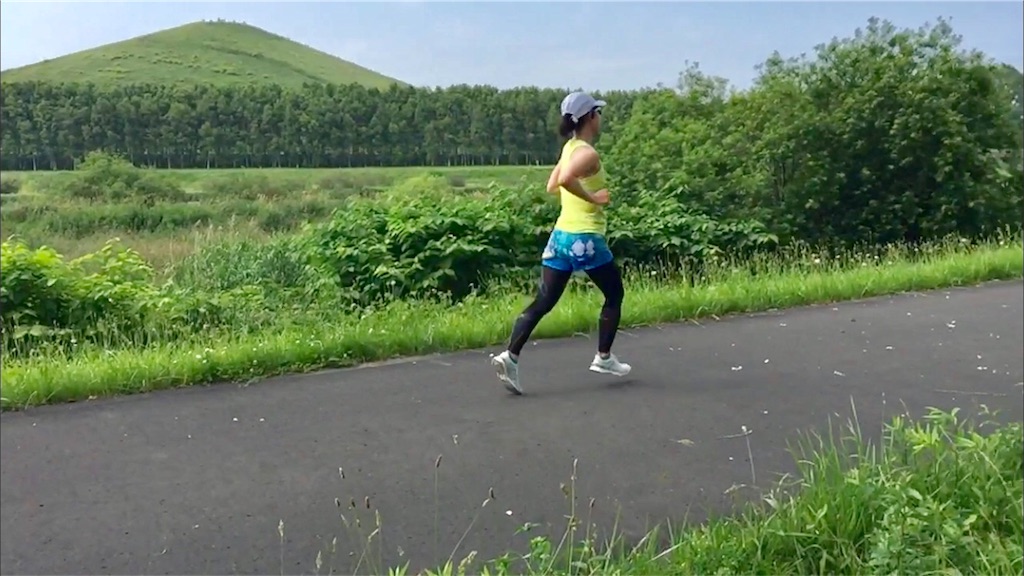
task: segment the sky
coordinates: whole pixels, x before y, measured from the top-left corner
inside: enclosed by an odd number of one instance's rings
[[[698,63],[702,71],[727,78],[735,87],[747,88],[756,76],[755,67],[776,50],[788,57],[813,52],[814,46],[836,37],[849,37],[872,16],[890,20],[899,27],[917,27],[945,16],[968,48],[977,48],[998,60],[1024,69],[1024,4],[1018,1],[902,2],[683,2],[538,2],[443,2],[424,0],[385,2],[58,2],[4,0],[0,7],[0,68],[4,70],[199,20],[223,19],[248,23],[418,86],[448,86],[454,84],[488,84],[503,88],[527,85],[605,90],[674,85],[689,61]]]

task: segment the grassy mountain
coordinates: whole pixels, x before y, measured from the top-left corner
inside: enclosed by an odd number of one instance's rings
[[[71,54],[2,72],[0,79],[5,82],[28,81],[89,81],[103,85],[125,82],[149,82],[161,84],[212,84],[216,85],[266,83],[295,87],[307,82],[355,83],[383,89],[394,83],[403,83],[339,58],[249,25],[222,21],[203,21],[189,24]]]

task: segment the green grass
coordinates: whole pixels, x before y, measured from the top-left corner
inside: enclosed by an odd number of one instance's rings
[[[233,85],[274,84],[297,89],[305,82],[357,84],[384,90],[393,84],[405,85],[405,83],[331,55],[252,26],[233,22],[196,22],[5,71],[0,76],[3,82],[50,82],[87,81],[102,85],[129,83],[151,83],[165,85]]]
[[[541,534],[531,538],[529,553],[510,553],[482,563],[472,556],[452,560],[426,574],[628,575],[633,574],[686,575],[709,574],[956,574],[1019,575],[1024,567],[1024,438],[1021,423],[1002,424],[988,420],[988,409],[981,408],[981,422],[960,418],[958,409],[946,412],[930,408],[922,419],[912,419],[908,413],[896,417],[885,427],[877,445],[867,439],[855,417],[841,430],[829,423],[827,435],[807,433],[793,450],[799,472],[798,478],[785,478],[758,502],[749,502],[738,515],[713,518],[703,525],[673,530],[671,526],[655,528],[637,543],[628,544],[616,534],[602,544],[595,539],[586,502],[577,502],[575,470],[566,483],[569,506],[567,525],[557,541]],[[363,558],[374,558],[372,539],[363,538]],[[405,574],[405,567],[390,570],[391,574]]]
[[[356,317],[325,308],[310,316],[283,318],[278,329],[257,333],[220,335],[207,341],[198,340],[116,350],[89,347],[67,357],[51,355],[20,360],[0,359],[0,394],[4,410],[28,406],[228,380],[244,381],[276,374],[342,366],[397,357],[494,345],[505,340],[512,321],[530,296],[518,291],[471,298],[456,304],[400,301]],[[804,252],[747,264],[741,269],[726,263],[711,267],[705,282],[692,286],[665,277],[635,274],[628,278],[622,325],[631,326],[866,297],[911,290],[929,289],[1020,277],[1024,271],[1020,238],[974,245],[954,241],[915,252],[895,246],[882,258],[868,260],[851,253],[823,262]],[[540,323],[535,334],[538,338],[565,336],[594,329],[601,296],[582,280],[570,287],[557,308]]]
[[[281,168],[177,169],[161,169],[157,172],[177,182],[189,193],[202,194],[216,187],[241,179],[264,178],[277,187],[294,192],[316,186],[322,188],[357,191],[367,189],[384,189],[402,180],[433,171],[445,176],[457,187],[482,187],[492,182],[509,185],[517,183],[524,177],[536,180],[542,186],[551,166],[446,166],[442,167],[373,167],[306,169]],[[4,171],[0,176],[4,180],[18,181],[18,196],[44,195],[52,183],[71,178],[74,171]]]
[[[99,249],[110,237],[119,237],[159,270],[193,253],[197,247],[229,236],[265,239],[271,234],[296,230],[304,221],[322,219],[350,196],[374,194],[407,179],[432,172],[443,175],[456,193],[486,189],[491,183],[513,187],[524,179],[542,186],[550,166],[497,167],[397,167],[334,169],[235,169],[213,170],[158,170],[154,171],[181,186],[188,196],[185,202],[166,202],[154,207],[140,207],[134,198],[122,203],[93,203],[70,198],[61,192],[77,173],[73,172],[2,172],[0,178],[13,193],[1,195],[0,236],[7,238],[16,234],[32,246],[46,244],[71,259]]]

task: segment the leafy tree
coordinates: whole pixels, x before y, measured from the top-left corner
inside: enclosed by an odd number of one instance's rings
[[[945,22],[915,30],[902,30],[873,18],[865,30],[817,47],[815,57],[785,60],[777,54],[766,60],[753,90],[727,97],[723,83],[688,69],[678,92],[664,91],[641,99],[620,132],[610,158],[616,166],[620,186],[641,189],[663,197],[672,196],[702,212],[721,217],[742,214],[765,221],[784,239],[801,239],[817,243],[914,242],[955,233],[971,236],[989,233],[1004,225],[1020,224],[1021,186],[1019,118],[1014,122],[1013,99],[997,75],[997,69],[980,54],[959,50],[959,40]]]

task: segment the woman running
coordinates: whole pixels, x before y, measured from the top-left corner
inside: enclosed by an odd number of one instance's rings
[[[599,156],[592,144],[601,127],[601,110],[607,103],[582,92],[567,94],[561,104],[562,117],[559,132],[567,140],[562,148],[559,160],[548,180],[547,191],[560,194],[561,210],[542,256],[542,276],[535,299],[516,320],[507,349],[490,360],[508,390],[516,394],[522,394],[518,373],[518,359],[522,349],[540,320],[555,307],[574,271],[585,271],[605,297],[600,317],[597,353],[590,366],[591,371],[622,376],[630,372],[631,366],[621,362],[610,352],[620,320],[624,291],[620,273],[605,239],[606,217],[603,208],[609,201],[606,178]]]

